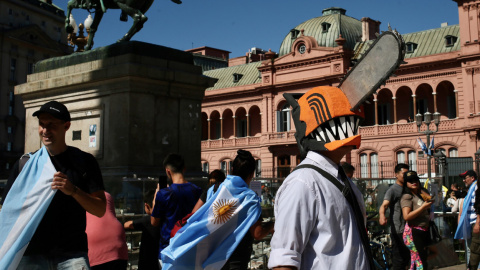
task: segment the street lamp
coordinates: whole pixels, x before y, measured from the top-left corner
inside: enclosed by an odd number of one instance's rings
[[[427,150],[431,148],[432,147],[430,139],[430,135],[435,133],[438,131],[438,127],[440,122],[440,118],[441,114],[438,112],[433,113],[433,118],[436,128],[435,130],[430,130],[430,124],[432,120],[432,114],[427,111],[423,115],[419,113],[415,116],[416,123],[418,130],[419,133],[422,133],[426,135],[426,142]],[[430,182],[431,180],[431,163],[432,153],[428,153],[428,150],[427,153],[427,169],[428,173],[427,176],[429,180]],[[425,131],[421,131],[420,129],[423,123],[427,124],[426,125],[426,129]],[[423,122],[422,120],[423,117]]]
[[[81,23],[77,26],[75,19],[74,19],[72,14],[70,14],[70,26],[74,28],[73,32],[69,34],[67,38],[70,45],[77,46],[77,52],[83,52],[84,48],[88,41],[90,30],[90,28],[93,22],[93,19],[90,13],[84,22],[84,24]],[[86,29],[87,35],[88,36],[84,36],[83,30]]]

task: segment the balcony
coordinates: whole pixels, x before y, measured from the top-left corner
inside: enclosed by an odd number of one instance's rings
[[[404,134],[418,134],[416,123],[412,122],[410,123],[398,124],[380,125],[372,126],[360,127],[359,132],[362,137],[371,137],[387,135]],[[442,120],[439,125],[439,131],[446,130],[451,130],[459,128],[459,121],[455,119],[448,119],[446,120]],[[432,122],[429,129],[434,130],[436,125]],[[424,126],[422,130],[426,128]]]
[[[205,140],[201,142],[201,148],[206,149],[225,148],[243,146],[250,146],[261,145],[263,146],[268,145],[296,143],[295,136],[294,138],[295,131],[291,131],[287,132],[264,133],[259,136],[251,137],[244,137],[224,139],[212,140]]]
[[[231,147],[260,145],[264,146],[282,144],[295,144],[296,142],[294,135],[296,131],[283,132],[274,132],[261,134],[260,136],[223,139],[213,140],[205,140],[201,142],[201,147],[203,150],[208,149],[227,148]],[[404,134],[418,135],[417,127],[414,121],[411,123],[395,124],[383,125],[360,127],[359,132],[364,138]],[[463,119],[452,119],[442,120],[439,125],[439,131],[443,131],[459,129],[466,125],[471,126],[476,125],[480,125],[480,117],[474,117],[465,120]],[[436,127],[432,121],[430,129],[434,129]]]

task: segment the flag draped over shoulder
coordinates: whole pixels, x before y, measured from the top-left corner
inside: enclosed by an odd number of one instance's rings
[[[454,239],[466,239],[471,238],[471,226],[470,222],[469,217],[471,213],[470,209],[471,203],[472,198],[475,196],[475,191],[477,183],[477,181],[476,181],[471,184],[471,185],[466,196],[465,197],[463,204],[461,217],[460,217],[455,235],[454,234]]]
[[[192,270],[207,269],[216,270],[221,269],[250,228],[259,218],[261,213],[260,199],[257,194],[248,187],[243,179],[237,176],[229,175],[221,185],[216,193],[193,215],[188,220],[187,224],[179,230],[177,234],[170,240],[170,245],[165,248],[161,253],[161,257],[163,264],[163,270],[170,269],[180,270],[185,269]]]
[[[0,213],[0,269],[16,269],[30,241],[45,213],[56,191],[51,189],[51,184],[53,176],[56,171],[50,159],[46,149],[43,147],[31,156],[16,179],[8,193]]]

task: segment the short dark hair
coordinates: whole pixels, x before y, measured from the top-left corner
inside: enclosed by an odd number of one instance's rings
[[[233,162],[232,167],[232,174],[240,177],[245,181],[249,175],[250,176],[255,170],[255,160],[252,155],[249,151],[243,150],[242,151],[241,149],[237,151],[237,155]]]
[[[225,174],[222,170],[216,169],[209,174],[208,179],[215,179],[216,183],[222,183],[225,179],[226,178]]]
[[[401,171],[402,169],[406,169],[409,170],[409,165],[404,163],[399,163],[395,166],[394,170],[396,174],[397,173]]]
[[[155,194],[155,190],[151,189],[153,190],[149,190],[144,193],[144,203],[146,203],[150,206],[152,206],[153,201]]]
[[[340,164],[343,169],[345,173],[353,173],[355,171],[355,167],[350,164],[347,162],[341,162]]]
[[[185,169],[185,164],[184,160],[182,156],[178,154],[171,153],[167,155],[167,156],[164,160],[163,164],[164,168],[170,167],[168,168],[174,173],[183,173],[184,167]]]

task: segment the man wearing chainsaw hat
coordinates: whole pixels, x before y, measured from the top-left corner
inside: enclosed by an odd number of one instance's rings
[[[358,129],[364,115],[362,102],[375,91],[403,61],[405,49],[403,40],[397,32],[387,31],[379,37],[364,56],[337,87],[324,86],[316,87],[304,94],[283,94],[292,109],[292,116],[296,130],[295,135],[301,156],[306,157],[301,163],[285,180],[277,193],[275,201],[275,232],[271,241],[271,251],[268,267],[276,269],[374,269],[365,223],[366,214],[362,194],[345,174],[339,163],[343,157],[353,149],[358,149],[361,141]],[[377,64],[379,59],[384,59],[382,68]],[[398,55],[390,55],[398,49]]]

